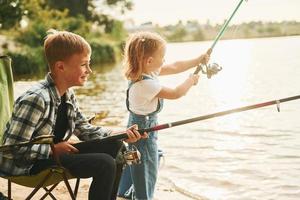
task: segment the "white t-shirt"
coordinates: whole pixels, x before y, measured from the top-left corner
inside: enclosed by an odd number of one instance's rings
[[[157,109],[158,101],[158,97],[155,96],[159,93],[162,88],[156,75],[153,74],[152,76],[148,75],[143,75],[146,76],[151,77],[151,79],[147,79],[143,80],[137,82],[132,85],[129,91],[129,109],[136,114],[143,115],[145,115],[153,112]]]

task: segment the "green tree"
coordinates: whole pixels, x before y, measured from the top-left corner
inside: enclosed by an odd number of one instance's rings
[[[185,36],[186,36],[187,32],[182,22],[183,21],[179,21],[174,28],[175,28],[168,37],[167,39],[170,41],[183,41]]]
[[[22,12],[20,0],[0,0],[0,29],[8,29],[16,25],[21,20],[22,16]]]
[[[199,28],[194,32],[193,33],[193,40],[198,41],[206,40],[205,39],[205,37],[202,30]]]
[[[100,26],[104,26],[105,33],[111,33],[116,28],[115,25],[117,26],[120,24],[117,22],[115,22],[115,18],[107,14],[103,13],[108,10],[112,10],[116,13],[122,14],[131,9],[132,9],[132,2],[129,0],[106,0],[102,1],[88,0],[48,0],[48,4],[51,8],[56,9],[61,11],[68,10],[68,15],[74,17],[81,15],[88,21],[91,21],[95,23]]]
[[[110,9],[116,10],[117,9],[122,13],[126,12],[128,10],[132,9],[132,2],[129,0],[106,0],[102,1],[92,0],[48,0],[47,3],[51,8],[57,9],[63,11],[64,9],[68,9],[69,11],[69,16],[74,16],[83,15],[86,19],[91,20],[95,20],[96,15],[97,17],[97,12],[95,12],[95,11],[97,7],[101,7],[105,9],[105,10]]]
[[[47,2],[50,7],[51,8],[63,11],[66,9],[68,10],[68,15],[71,16],[75,17],[79,15],[83,15],[87,20],[90,20],[92,17],[94,8],[95,8],[91,1],[87,0],[48,0]]]

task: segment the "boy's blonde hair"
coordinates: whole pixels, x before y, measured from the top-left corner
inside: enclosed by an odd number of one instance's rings
[[[152,55],[160,48],[165,46],[166,45],[166,41],[158,34],[151,32],[146,32],[142,31],[144,32],[138,32],[131,35],[127,41],[125,46],[124,53],[125,76],[129,80],[133,81],[137,81],[141,79],[141,77],[145,62],[145,59]]]
[[[72,55],[77,54],[85,53],[87,54],[91,54],[91,48],[90,46],[84,38],[74,33],[73,33],[66,31],[59,31],[52,29],[50,29],[47,33],[44,44],[44,50],[46,59],[51,72],[52,68],[53,69],[54,64],[58,61],[64,61],[71,57]]]

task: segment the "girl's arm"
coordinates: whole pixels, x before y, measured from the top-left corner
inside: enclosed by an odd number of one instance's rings
[[[183,83],[179,85],[175,88],[162,87],[162,88],[158,94],[157,93],[157,97],[165,99],[177,99],[185,95],[190,88],[198,83],[199,75],[192,75],[187,79],[186,79]]]
[[[202,64],[206,64],[208,63],[211,52],[211,49],[209,49],[205,54],[201,55],[200,56],[193,59],[181,61],[177,61],[177,62],[171,64],[167,64],[163,66],[162,67],[159,75],[166,75],[179,73],[187,70],[191,68],[196,66],[201,63]]]

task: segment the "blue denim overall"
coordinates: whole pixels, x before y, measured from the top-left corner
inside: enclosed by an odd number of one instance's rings
[[[130,149],[133,145],[141,152],[141,164],[127,166],[123,173],[120,183],[119,190],[119,196],[124,196],[124,195],[130,186],[132,181],[134,186],[133,191],[134,189],[134,200],[149,200],[153,199],[154,190],[157,178],[158,166],[158,159],[159,159],[157,143],[157,131],[152,132],[148,132],[149,137],[146,139],[142,139],[135,143],[129,145]],[[158,102],[157,109],[153,112],[146,115],[138,115],[132,112],[129,108],[129,102],[128,98],[129,94],[129,90],[134,83],[135,82],[129,82],[129,85],[127,91],[126,106],[130,113],[128,123],[128,127],[132,126],[133,124],[137,124],[139,129],[147,128],[152,127],[157,125],[157,113],[160,112],[163,107],[163,99],[159,99]],[[144,80],[152,78],[144,75],[142,78]],[[131,181],[129,174],[131,174]]]

